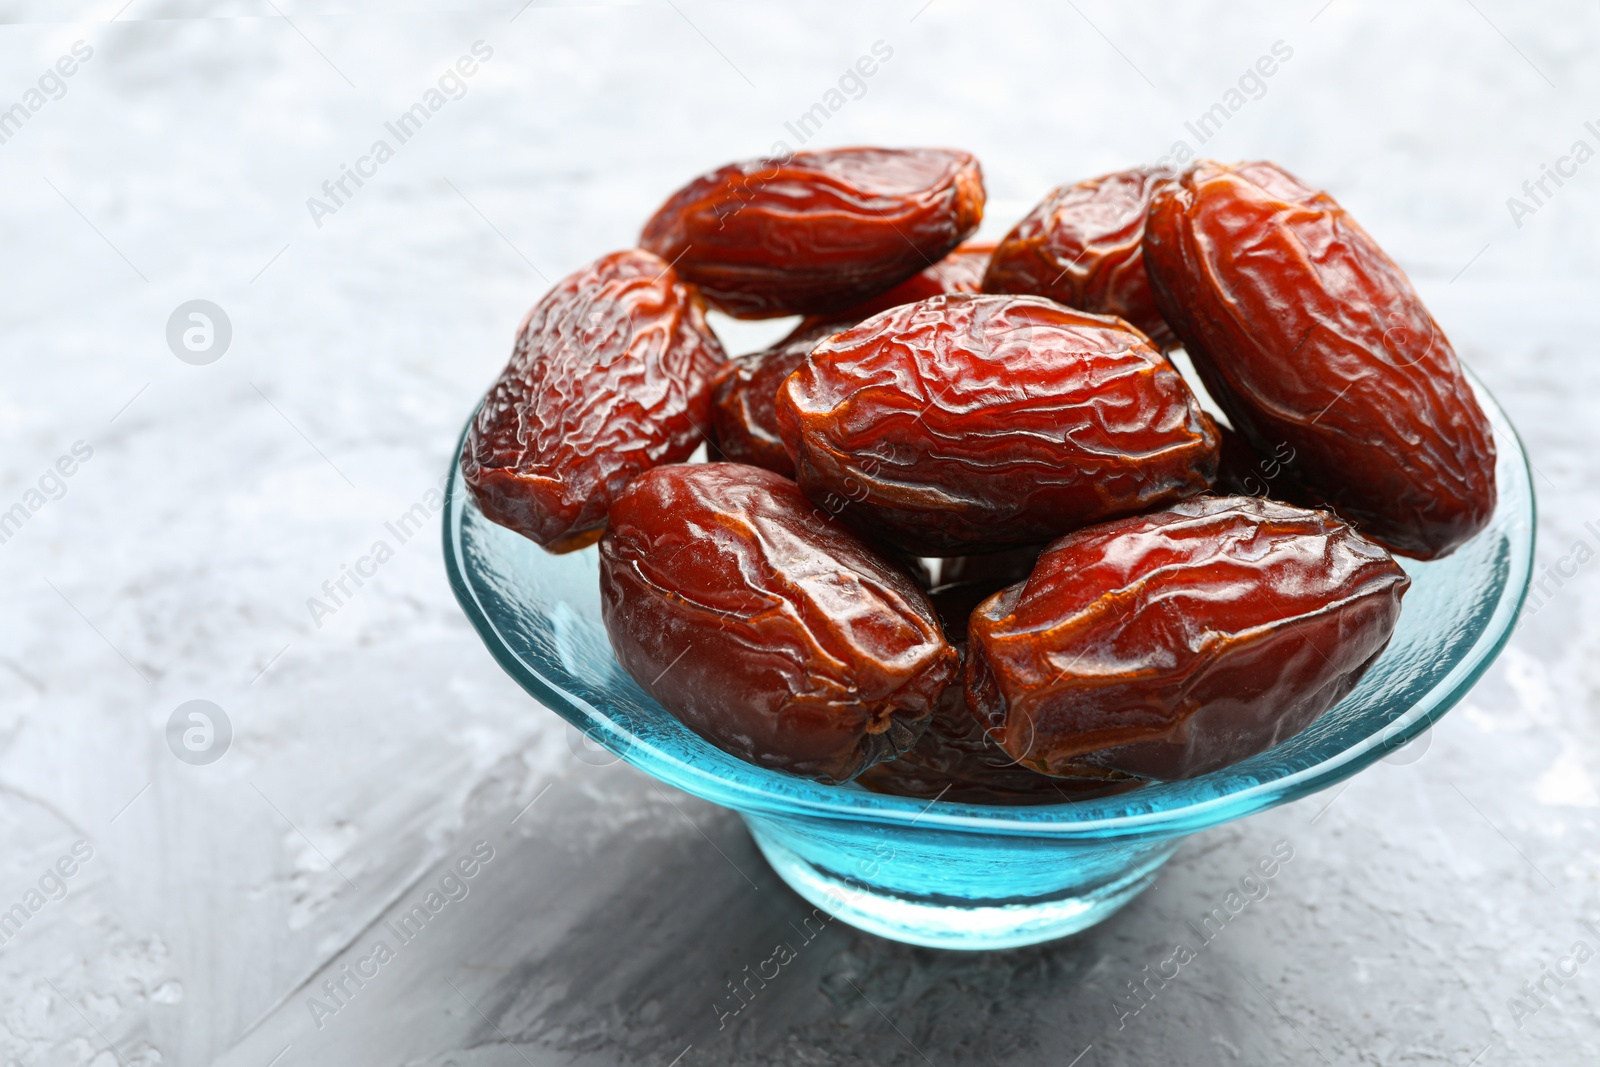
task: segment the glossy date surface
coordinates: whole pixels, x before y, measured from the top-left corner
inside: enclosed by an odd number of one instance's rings
[[[789,479],[759,468],[729,462],[658,467],[641,476],[616,499],[600,549],[601,612],[615,652],[627,672],[670,712],[715,745],[750,762],[831,783],[848,781],[870,765],[909,749],[921,735],[943,691],[957,681],[958,654],[945,640],[928,599],[905,572],[875,555],[860,539],[818,511]]]
[[[812,498],[871,536],[918,555],[947,556],[1041,542],[1083,524],[1156,507],[1207,489],[1216,475],[1217,432],[1171,363],[1142,336],[1112,319],[1078,312],[1038,297],[956,294],[892,309],[823,341],[777,391],[778,425],[802,486]]]
[[[1044,552],[1030,577],[983,602],[969,620],[966,699],[982,726],[1020,763],[1048,773],[1072,775],[1091,767],[1160,779],[1185,779],[1234,763],[1295,735],[1350,691],[1389,641],[1409,579],[1388,554],[1329,513],[1249,497],[1199,497],[1163,511],[1094,526],[1065,536]]]
[[[1132,169],[1053,189],[1003,240],[993,254],[982,285],[985,292],[1039,295],[1084,311],[1120,317],[1147,334],[1162,348],[1174,343],[1173,336],[1155,303],[1143,262],[1142,244],[1148,207],[1155,189],[1171,175],[1147,169]]]
[[[740,318],[832,313],[884,292],[939,260],[979,226],[985,199],[980,169],[971,154],[947,149],[846,148],[731,164],[701,176],[674,194],[645,226],[639,245],[674,263],[683,276],[700,287],[712,306]]]
[[[635,475],[658,464],[685,460],[700,443],[709,414],[711,378],[726,356],[707,324],[699,298],[666,263],[647,251],[631,250],[609,254],[562,280],[532,308],[519,329],[510,362],[489,391],[468,432],[461,459],[463,477],[486,517],[524,534],[554,553],[582,548],[599,538],[610,502]]]
[[[1201,164],[1156,192],[1146,227],[1145,260],[1159,307],[1182,341],[1212,396],[1258,453],[1291,448],[1293,480],[1392,551],[1427,559],[1445,555],[1484,526],[1493,510],[1495,449],[1487,420],[1472,394],[1452,347],[1401,270],[1334,200],[1270,163]]]

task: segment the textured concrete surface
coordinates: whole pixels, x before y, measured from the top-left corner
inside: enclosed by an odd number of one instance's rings
[[[1521,189],[1583,140],[1600,149],[1594,5],[1316,0],[1281,5],[896,3],[771,6],[684,0],[634,6],[124,1],[38,2],[0,3],[0,110],[23,104],[0,147],[0,508],[27,511],[0,546],[0,910],[24,908],[0,946],[0,1060],[18,1064],[939,1064],[1576,1064],[1600,1053],[1596,809],[1600,489],[1595,480],[1600,162],[1569,160],[1536,201]],[[1330,793],[1201,836],[1183,847],[1155,888],[1102,927],[1056,945],[970,957],[904,948],[829,923],[747,1004],[729,989],[810,911],[768,873],[736,819],[600,759],[500,674],[454,607],[428,501],[471,404],[503,362],[518,318],[550,281],[631,239],[660,198],[707,165],[764,152],[818,102],[828,115],[809,143],[946,143],[974,150],[985,165],[996,235],[1055,183],[1162,156],[1181,138],[1208,156],[1274,158],[1335,192],[1412,272],[1454,340],[1516,419],[1538,467],[1545,595],[1500,662],[1428,739]],[[1125,995],[1280,841],[1294,859],[1196,958],[1132,1012]],[[232,340],[212,363],[180,361],[166,339],[173,311],[198,298],[224,310]],[[1291,53],[1203,147],[1186,129],[1280,41]],[[480,40],[479,63],[403,145],[386,128]],[[168,721],[187,700],[213,701],[232,728],[188,749]],[[433,893],[438,914],[408,943],[384,932]],[[878,41],[893,53],[868,80],[830,89]],[[720,323],[737,351],[784,328]],[[371,174],[335,203],[321,189],[348,165]],[[378,139],[394,157],[363,164]]]

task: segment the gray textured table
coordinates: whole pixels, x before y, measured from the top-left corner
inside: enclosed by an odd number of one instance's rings
[[[1600,1052],[1597,809],[1600,494],[1595,481],[1600,172],[1572,143],[1600,147],[1594,9],[1475,4],[985,5],[947,0],[787,9],[705,2],[615,7],[507,3],[426,5],[41,1],[0,6],[1,513],[23,506],[0,535],[0,1060],[18,1064],[890,1064],[1580,1064]],[[1542,504],[1539,605],[1479,687],[1426,738],[1335,791],[1200,836],[1183,847],[1153,889],[1102,926],[1057,944],[977,956],[916,950],[804,918],[811,910],[769,873],[735,818],[608,763],[500,674],[457,611],[443,576],[431,501],[465,414],[503,361],[518,317],[554,278],[621,246],[666,193],[699,170],[804,136],[810,144],[949,143],[979,154],[991,192],[987,233],[999,234],[1053,184],[1172,153],[1176,141],[1218,158],[1272,157],[1333,190],[1398,257],[1527,438]],[[1173,981],[1127,996],[1264,853],[1293,849],[1280,874]],[[745,1003],[728,990],[780,940],[801,941],[795,961]],[[221,707],[231,731],[184,740],[168,723],[192,699]],[[183,338],[191,300],[215,303],[231,329]],[[751,348],[784,326],[721,323],[732,348]],[[1267,79],[1239,81],[1276,44],[1290,53]],[[388,127],[420,103],[428,115],[397,137]],[[840,81],[878,43],[873,76]]]

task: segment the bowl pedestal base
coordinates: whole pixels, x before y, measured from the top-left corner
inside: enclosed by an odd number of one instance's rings
[[[1014,878],[984,879],[982,867],[1005,861],[997,856],[963,855],[959,849],[947,858],[939,893],[916,893],[895,886],[898,867],[928,871],[921,855],[897,864],[902,855],[892,846],[875,852],[864,864],[859,856],[833,854],[851,874],[813,860],[823,843],[811,834],[794,835],[795,827],[748,815],[746,821],[756,843],[775,872],[802,897],[826,913],[867,932],[899,942],[950,950],[994,950],[1028,945],[1064,937],[1101,922],[1155,883],[1154,874],[1175,851],[1180,839],[1156,841],[1132,848],[1126,843],[1087,843],[1076,849],[1049,849],[1056,864],[1047,879],[1057,885],[1036,895],[996,898],[983,896],[983,883],[1015,886]]]

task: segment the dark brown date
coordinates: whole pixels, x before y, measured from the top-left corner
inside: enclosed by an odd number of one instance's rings
[[[771,348],[735,358],[722,367],[713,383],[712,418],[713,436],[723,458],[766,468],[792,478],[796,470],[778,432],[775,408],[776,391],[786,377],[800,366],[818,342],[843,326],[838,324],[806,322]]]
[[[959,683],[947,690],[920,741],[908,752],[893,761],[876,764],[862,773],[856,781],[873,792],[947,802],[1006,806],[1055,804],[1100,798],[1125,792],[1143,785],[1146,780],[1112,771],[1101,772],[1098,777],[1060,777],[1039,773],[1015,761],[987,735],[967,708]]]
[[[1142,246],[1146,216],[1152,193],[1170,174],[1136,168],[1055,189],[1009,233],[994,252],[982,284],[983,292],[1041,295],[1077,309],[1122,318],[1145,333],[1161,347],[1170,347],[1175,339],[1154,302],[1143,261]]]
[[[778,427],[806,493],[869,535],[918,555],[947,556],[1040,542],[1087,523],[1162,505],[1209,488],[1217,463],[1217,432],[1171,363],[1140,334],[1114,319],[1078,312],[1038,297],[955,294],[894,308],[823,341],[777,391]]]
[[[1307,495],[1292,476],[1296,452],[1287,442],[1279,442],[1270,453],[1258,453],[1242,435],[1228,427],[1218,425],[1221,436],[1220,459],[1215,491],[1222,495],[1267,496],[1291,502],[1301,501]]]
[[[1332,198],[1307,186],[1272,163],[1216,164],[1207,160],[1156,192],[1146,227],[1145,258],[1158,305],[1186,348],[1212,397],[1260,454],[1284,445],[1295,452],[1294,476],[1305,489],[1391,550],[1424,559],[1445,555],[1486,525],[1495,505],[1495,450],[1488,422],[1474,397],[1451,346],[1402,271]]]
[[[1143,780],[1109,771],[1099,772],[1096,778],[1071,779],[1042,774],[1018,763],[989,736],[967,706],[963,688],[959,683],[946,689],[921,740],[897,759],[870,767],[857,781],[874,792],[962,803],[1009,805],[1049,804],[1100,797],[1137,787]],[[959,651],[964,648],[967,620],[974,608],[997,589],[990,582],[969,582],[937,588],[930,595],[947,638]]]
[[[1262,751],[1298,733],[1349,692],[1390,640],[1409,578],[1387,553],[1331,514],[1249,497],[1201,497],[1155,513],[1089,527],[1062,538],[1045,551],[1029,578],[984,601],[969,619],[966,698],[978,720],[1013,759],[1045,773],[1075,775],[1090,767],[1164,780],[1199,776]]]
[[[948,557],[940,560],[937,578],[939,586],[968,587],[988,586],[990,593],[1027,577],[1046,545],[1035,544],[975,555]],[[966,620],[964,616],[960,620],[961,633],[965,632]]]
[[[600,550],[601,612],[614,649],[626,671],[671,713],[713,744],[750,762],[831,783],[845,782],[876,762],[894,757],[917,742],[942,693],[957,677],[958,653],[944,640],[928,598],[904,572],[876,556],[860,539],[817,510],[792,482],[772,472],[743,464],[711,463],[657,467],[636,479],[614,502]]]
[[[711,378],[726,356],[707,325],[699,298],[666,263],[647,251],[631,250],[607,255],[561,281],[533,307],[520,327],[510,362],[489,391],[470,428],[461,457],[463,477],[485,515],[557,553],[581,548],[599,539],[611,501],[635,475],[655,465],[686,459],[700,443],[709,412]]]
[[[862,148],[797,153],[789,157],[730,164],[698,178],[673,195],[645,226],[639,244],[674,264],[719,309],[742,319],[836,312],[889,289],[945,256],[980,224],[985,199],[980,169],[969,153],[942,149]]]

